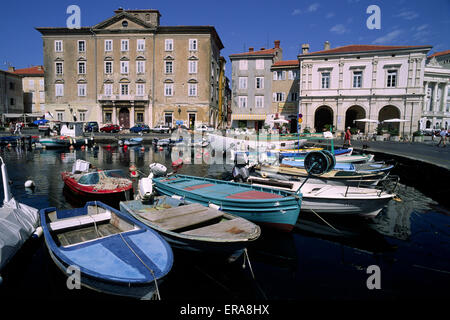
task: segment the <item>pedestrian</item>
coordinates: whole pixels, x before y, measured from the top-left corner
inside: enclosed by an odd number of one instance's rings
[[[443,148],[446,147],[446,142],[445,144],[446,140],[447,130],[446,130],[443,128],[441,128],[441,130],[439,134],[440,136],[440,140],[438,144],[436,145],[438,148],[442,141],[443,147]]]
[[[348,140],[348,146],[351,146],[351,136],[350,127],[347,127],[347,129],[345,133],[344,140],[344,145],[346,145]]]

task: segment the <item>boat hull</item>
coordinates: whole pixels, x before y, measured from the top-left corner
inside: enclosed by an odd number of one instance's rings
[[[214,204],[220,207],[222,211],[235,215],[264,226],[269,227],[288,232],[292,230],[297,220],[301,203],[301,195],[294,195],[290,193],[274,190],[268,188],[254,187],[248,185],[212,179],[180,175],[170,178],[158,178],[154,179],[156,189],[160,194],[169,196],[176,195],[183,197],[186,201],[199,203],[205,206],[210,204]],[[264,197],[266,196],[270,198],[251,199],[233,198],[226,195],[222,197],[218,196],[220,192],[226,192],[231,189],[243,191],[242,195],[255,194]],[[214,188],[206,188],[196,189],[196,186],[201,186],[204,185]]]

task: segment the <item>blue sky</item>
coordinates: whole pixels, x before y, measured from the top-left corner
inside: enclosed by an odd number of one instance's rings
[[[321,50],[325,41],[330,41],[332,48],[349,44],[412,45],[433,45],[432,52],[450,49],[450,0],[409,1],[405,0],[380,1],[368,0],[344,0],[334,1],[316,0],[306,1],[280,0],[274,1],[234,0],[220,1],[190,0],[154,1],[132,0],[89,1],[85,0],[55,1],[6,1],[2,3],[3,17],[0,21],[0,32],[3,43],[0,52],[0,69],[6,69],[8,63],[18,68],[26,67],[43,63],[41,34],[34,27],[64,27],[67,19],[66,8],[73,3],[81,8],[81,26],[91,26],[113,15],[113,11],[119,7],[126,9],[142,9],[147,8],[158,9],[162,15],[160,25],[214,25],[225,47],[221,54],[229,61],[228,56],[233,53],[247,51],[248,47],[261,48],[272,48],[274,40],[280,40],[285,60],[295,59],[300,50],[302,43],[309,43],[311,51]],[[373,4],[381,8],[381,30],[369,30],[365,24],[369,16],[366,12],[367,7]],[[227,64],[227,76],[231,74],[231,65]]]

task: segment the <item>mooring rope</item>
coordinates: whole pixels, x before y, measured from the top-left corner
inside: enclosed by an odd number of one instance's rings
[[[242,268],[245,269],[246,265],[245,267],[245,261],[248,261],[249,268],[252,275],[253,279],[255,279],[255,275],[254,275],[250,261],[248,254],[247,248],[244,248],[244,259]]]
[[[323,221],[329,226],[336,231],[340,233],[342,233],[341,231],[335,228],[329,223],[318,214],[312,209],[310,210]]]
[[[161,298],[157,282],[155,275],[153,270],[149,267],[145,263],[136,252],[135,252],[124,238],[120,232],[119,234],[120,236],[123,241],[134,255],[138,258],[141,263],[149,270],[153,277],[155,283],[156,293],[157,300],[161,300]]]

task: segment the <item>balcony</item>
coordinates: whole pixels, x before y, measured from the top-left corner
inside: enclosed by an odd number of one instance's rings
[[[101,101],[147,101],[149,100],[149,96],[147,95],[138,96],[136,95],[98,95],[98,100]]]

